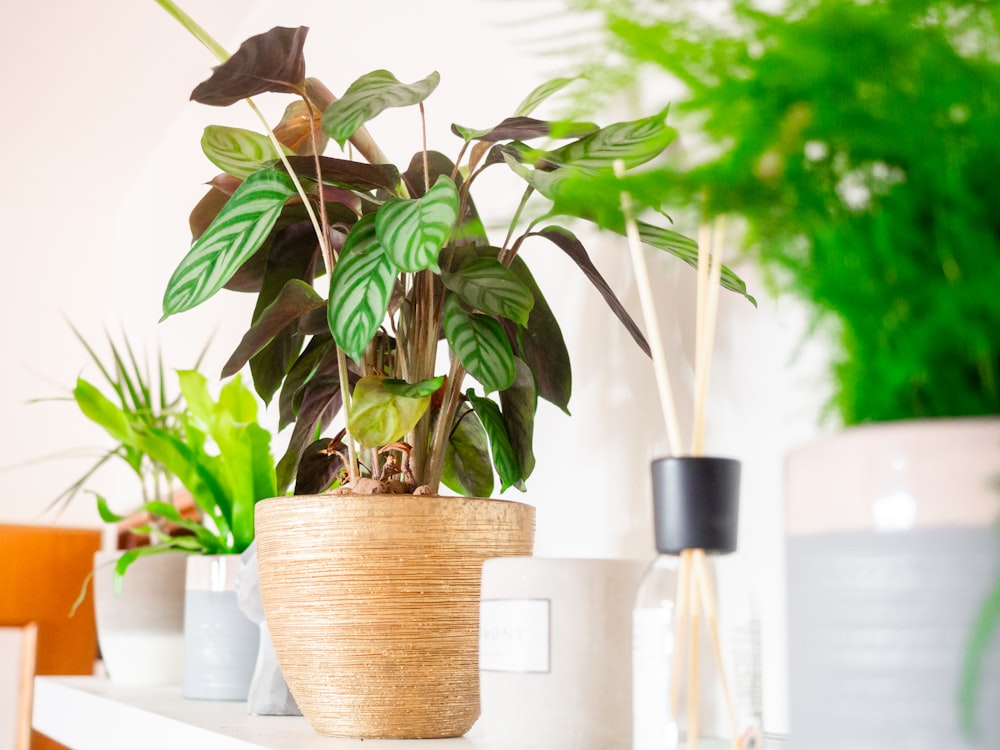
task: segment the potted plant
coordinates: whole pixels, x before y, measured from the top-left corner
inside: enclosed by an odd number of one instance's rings
[[[232,375],[249,363],[257,391],[267,402],[277,395],[282,425],[295,425],[277,471],[279,492],[294,484],[295,496],[270,499],[257,506],[257,545],[265,613],[283,671],[302,711],[319,732],[370,737],[454,736],[465,733],[478,715],[477,671],[479,575],[483,558],[531,553],[534,508],[492,499],[495,472],[502,490],[522,486],[531,473],[533,418],[539,396],[566,410],[571,388],[569,358],[557,323],[520,252],[529,241],[548,240],[574,260],[644,349],[642,334],[590,260],[582,242],[562,223],[544,224],[572,207],[572,216],[625,233],[619,194],[637,177],[612,178],[616,160],[631,170],[658,157],[674,138],[664,113],[601,128],[591,123],[544,121],[531,117],[538,104],[573,81],[562,78],[539,87],[501,124],[483,129],[453,125],[458,156],[453,160],[424,146],[403,166],[394,166],[364,126],[388,107],[422,107],[439,82],[436,73],[409,85],[380,69],[357,79],[338,100],[319,80],[306,77],[303,50],[307,29],[278,28],[248,39],[231,58],[169,0],[159,2],[224,60],[191,96],[201,103],[225,106],[268,91],[295,96],[277,127],[262,134],[210,126],[201,144],[223,174],[191,216],[196,241],[167,284],[164,316],[192,309],[225,286],[258,294],[253,321],[222,374]],[[505,240],[491,243],[473,200],[473,188],[487,168],[508,168],[523,181],[523,193],[513,196]],[[696,264],[696,243],[665,227],[641,224],[645,242]],[[582,177],[616,189],[585,208],[573,197]],[[353,148],[364,160],[322,156],[328,140]],[[325,432],[343,405],[346,427],[330,436]],[[721,278],[727,287],[745,294],[742,282],[727,269]],[[447,344],[444,373],[437,364],[442,337]],[[441,484],[465,497],[440,497]]]
[[[112,457],[120,457],[136,472],[145,498],[130,518],[145,517],[144,525],[130,527],[133,533],[149,534],[150,543],[115,554],[114,575],[107,580],[97,568],[98,621],[107,620],[100,643],[112,677],[117,671],[127,683],[151,680],[148,667],[137,666],[136,646],[149,647],[151,637],[160,639],[166,657],[175,660],[169,674],[178,675],[183,651],[183,688],[188,697],[245,699],[256,658],[258,628],[240,613],[233,584],[241,553],[253,542],[253,512],[257,500],[275,495],[275,463],[270,450],[271,434],[257,423],[257,398],[236,378],[223,386],[217,400],[210,395],[206,378],[194,369],[177,372],[181,395],[168,399],[161,358],[155,383],[139,363],[126,340],[125,355],[111,342],[113,364],[105,367],[90,346],[83,342],[110,388],[110,395],[80,376],[72,395],[81,412],[118,442],[71,489],[67,497],[90,481],[93,471]],[[110,634],[125,627],[111,622],[113,610],[136,615],[145,629],[141,637],[130,631],[112,643]],[[130,596],[140,600],[116,603],[127,571],[139,563],[142,578],[130,586]],[[102,521],[121,525],[129,519],[112,512],[105,496],[94,492]],[[173,502],[175,483],[181,485],[193,501],[194,517]],[[152,587],[172,589],[183,598],[173,606],[150,595]],[[170,622],[183,615],[183,650],[177,640]],[[183,557],[161,554],[170,552],[188,553]]]
[[[791,453],[787,461],[790,602],[791,726],[793,740],[812,750],[837,746],[996,746],[1000,739],[1000,716],[986,709],[1000,696],[1000,590],[996,476],[1000,473],[1000,302],[994,290],[1000,282],[1000,191],[993,176],[1000,164],[999,14],[996,5],[923,0],[907,3],[792,0],[778,15],[735,1],[718,24],[680,3],[661,4],[655,18],[621,2],[609,10],[609,27],[631,61],[651,61],[685,86],[676,111],[699,122],[708,145],[693,168],[669,170],[663,181],[676,199],[706,193],[713,213],[737,213],[749,220],[748,246],[780,290],[797,295],[815,312],[811,335],[828,334],[834,345],[832,407],[843,428]]]

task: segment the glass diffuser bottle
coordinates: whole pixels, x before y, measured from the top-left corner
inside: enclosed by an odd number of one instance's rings
[[[633,616],[633,749],[640,750],[762,750],[759,634],[737,550],[740,463],[732,459],[709,457],[668,457],[652,462],[655,537],[658,554],[639,583]]]

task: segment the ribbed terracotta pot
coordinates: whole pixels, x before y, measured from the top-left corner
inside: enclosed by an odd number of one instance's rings
[[[262,598],[267,622],[282,671],[301,710],[316,731],[327,735],[367,738],[438,738],[460,736],[468,731],[479,716],[478,651],[479,606],[482,563],[488,558],[532,554],[535,508],[520,503],[472,498],[395,495],[318,495],[269,499],[256,504],[256,535]]]

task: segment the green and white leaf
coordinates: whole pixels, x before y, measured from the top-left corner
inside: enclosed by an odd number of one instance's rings
[[[226,284],[236,272],[261,246],[275,224],[286,201],[297,192],[289,176],[275,169],[265,169],[253,173],[240,185],[210,225],[196,242],[174,272],[168,283],[163,300],[163,318],[190,309],[210,298]]]
[[[659,155],[676,137],[676,130],[666,124],[666,109],[659,114],[633,121],[616,123],[598,130],[545,155],[546,160],[561,166],[569,166],[588,171],[613,168],[614,162],[621,159],[627,168],[632,168],[647,162]]]
[[[539,193],[550,200],[555,200],[558,183],[565,178],[565,171],[559,169],[551,171],[547,171],[531,168],[522,163],[512,155],[505,151],[503,155],[504,160],[513,172],[523,179]]]
[[[412,84],[403,84],[388,70],[376,70],[359,78],[350,85],[343,96],[328,106],[322,117],[322,130],[343,147],[357,129],[388,108],[410,106],[425,100],[438,85],[440,77],[437,71]]]
[[[507,388],[513,383],[516,373],[513,351],[501,325],[494,319],[486,315],[467,313],[456,295],[448,295],[444,306],[443,327],[448,344],[468,373],[481,383],[487,393]]]
[[[281,158],[271,140],[265,135],[244,129],[222,126],[207,126],[204,131],[201,141],[202,150],[212,163],[227,174],[243,179],[267,164]],[[293,153],[290,149],[284,148],[284,152],[289,155]]]
[[[520,104],[515,111],[514,116],[528,116],[545,100],[579,78],[579,76],[574,77],[558,77],[550,80],[536,87]]]
[[[518,279],[516,275],[496,259],[490,258],[477,258],[462,265],[456,272],[443,274],[442,281],[447,288],[459,295],[466,304],[470,307],[492,315],[499,315],[525,326],[534,303],[534,298],[530,290]]]
[[[375,215],[367,214],[354,225],[348,235],[331,277],[327,314],[329,327],[337,344],[350,357],[359,361],[368,344],[384,320],[398,270],[377,239]]]
[[[399,440],[412,430],[430,404],[430,397],[412,398],[395,395],[384,388],[384,378],[376,376],[367,376],[360,379],[355,386],[348,415],[348,428],[352,436],[365,448],[377,448]]]
[[[429,269],[439,273],[438,257],[445,244],[458,217],[459,197],[455,183],[445,175],[441,175],[430,190],[419,199],[392,199],[383,204],[376,214],[375,225],[377,238],[394,264],[403,271],[412,272]]]
[[[513,485],[523,491],[524,487],[518,463],[507,432],[499,406],[489,398],[479,397],[471,388],[466,391],[466,396],[482,423],[489,438],[494,465],[501,482],[501,493]]]
[[[412,398],[418,398],[431,395],[440,389],[445,380],[444,376],[439,376],[415,383],[409,383],[403,380],[398,379],[386,378],[383,382],[383,386],[386,391],[394,395],[402,396]]]

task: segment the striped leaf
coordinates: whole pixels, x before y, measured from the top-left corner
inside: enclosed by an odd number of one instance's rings
[[[392,394],[383,387],[384,377],[368,376],[360,379],[356,384],[351,401],[348,423],[349,433],[365,448],[377,448],[399,440],[412,430],[429,405],[430,397],[411,398]]]
[[[666,110],[656,115],[633,121],[612,124],[545,155],[547,161],[562,166],[571,166],[585,170],[611,169],[616,160],[622,160],[627,168],[638,166],[658,156],[676,137],[675,129],[666,125]]]
[[[492,315],[498,315],[514,321],[523,326],[527,325],[528,317],[534,303],[534,298],[530,290],[519,280],[515,274],[497,260],[489,257],[474,259],[462,265],[457,272],[443,274],[442,280],[445,286],[460,296],[470,307]]]
[[[521,472],[505,426],[499,406],[490,399],[477,396],[472,389],[468,389],[466,395],[476,414],[480,418],[489,438],[494,465],[501,482],[501,493],[512,486],[524,490]]]
[[[273,169],[265,169],[252,174],[241,184],[206,230],[198,239],[174,272],[168,283],[163,300],[163,318],[188,310],[212,297],[260,247],[274,226],[287,199],[295,194],[295,189],[288,175]]]
[[[441,175],[430,190],[418,199],[392,199],[383,204],[377,212],[375,226],[378,240],[394,264],[403,271],[412,272],[429,269],[439,273],[438,257],[442,248],[447,241],[458,216],[459,204],[458,190],[453,181],[445,175]]]
[[[508,388],[513,382],[516,374],[513,351],[500,323],[487,315],[467,313],[456,295],[448,295],[444,306],[443,327],[448,344],[466,370],[481,383],[487,393]]]
[[[374,214],[368,214],[354,225],[348,235],[331,277],[327,316],[330,329],[337,344],[349,356],[358,361],[385,317],[391,293],[398,271],[376,238]]]
[[[438,85],[440,77],[437,71],[412,84],[402,84],[391,72],[384,70],[376,70],[361,77],[351,84],[343,96],[329,105],[322,116],[322,130],[342,147],[357,129],[388,108],[409,106],[425,100]]]
[[[280,158],[269,138],[265,135],[244,129],[220,126],[207,126],[204,131],[201,142],[202,150],[212,163],[227,174],[243,179],[266,164]],[[291,150],[285,149],[286,153],[291,154]]]

